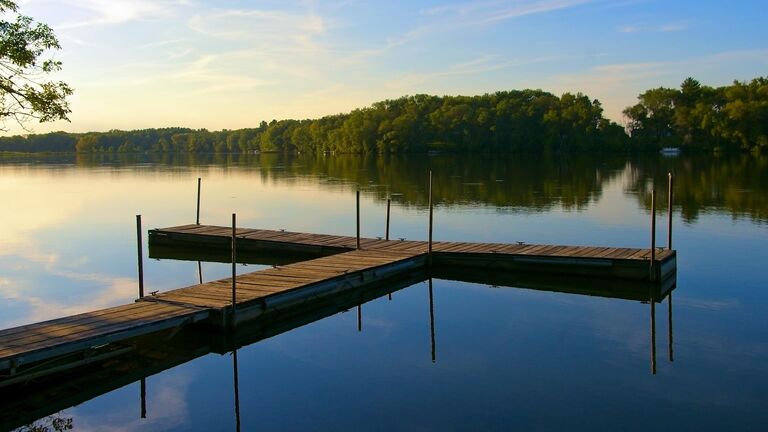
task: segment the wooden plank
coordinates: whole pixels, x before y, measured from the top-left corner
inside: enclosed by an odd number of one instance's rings
[[[59,318],[52,320],[22,326],[4,330],[0,332],[0,346],[4,341],[13,340],[12,336],[20,333],[37,331],[36,329],[46,326],[73,326],[83,324],[88,324],[96,321],[108,319],[119,319],[124,316],[129,316],[146,309],[146,305],[139,303],[131,303],[131,304],[85,313],[72,316]],[[162,313],[162,310],[157,311]]]
[[[37,328],[20,333],[16,333],[2,340],[2,346],[6,347],[20,342],[18,341],[32,342],[32,338],[39,340],[45,339],[47,334],[60,333],[75,334],[85,328],[90,329],[105,328],[111,325],[116,325],[137,319],[150,318],[154,318],[166,314],[171,313],[172,309],[178,309],[178,306],[174,307],[167,305],[161,305],[160,310],[156,307],[150,310],[146,308],[141,309],[130,314],[124,314],[117,317],[110,315],[86,322],[81,320],[75,323],[54,323],[45,325],[41,325]]]
[[[536,246],[523,252],[522,254],[529,255],[538,255],[539,252],[544,250],[550,247],[550,245],[536,245]]]
[[[15,351],[3,351],[0,355],[0,361],[4,362],[14,358],[26,357],[37,352],[47,350],[59,350],[49,355],[59,355],[73,350],[67,350],[62,348],[68,346],[79,345],[84,348],[91,344],[122,332],[127,334],[123,337],[131,337],[146,333],[147,331],[142,332],[142,329],[161,326],[165,322],[173,321],[174,322],[180,319],[186,319],[202,312],[200,311],[194,312],[187,308],[178,308],[185,309],[185,313],[177,315],[166,315],[161,318],[136,320],[109,327],[86,332],[79,333],[74,337],[56,337],[35,343],[25,344],[23,346],[17,347]]]
[[[182,315],[195,313],[190,309],[175,305],[176,313],[165,312],[162,316],[157,314],[146,316],[134,317],[129,320],[114,322],[96,322],[89,325],[63,329],[51,328],[45,329],[45,333],[37,333],[29,334],[10,343],[5,343],[0,351],[0,357],[8,356],[10,352],[23,352],[27,350],[36,350],[46,346],[59,345],[66,342],[91,338],[100,335],[132,327],[151,323]],[[173,305],[162,304],[161,306],[166,308]]]
[[[201,226],[202,225],[192,224],[187,224],[189,225],[184,225],[173,227],[168,228],[164,228],[157,231],[178,233],[187,231]]]
[[[632,260],[648,260],[650,256],[650,250],[648,249],[638,249],[638,251],[625,259]]]
[[[525,244],[523,248],[517,252],[517,254],[522,255],[526,255],[530,253],[532,251],[541,247],[542,247],[542,245],[536,244]]]
[[[569,247],[565,246],[553,246],[553,247],[545,251],[546,256],[559,257],[561,256],[561,252],[567,249]]]
[[[549,256],[551,252],[557,248],[559,247],[555,245],[545,245],[545,247],[534,252],[535,255],[544,256]]]

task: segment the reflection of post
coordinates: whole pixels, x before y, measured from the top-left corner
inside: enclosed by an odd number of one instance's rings
[[[655,315],[655,300],[652,293],[650,297],[651,315],[651,369],[653,374],[656,375],[656,338]]]
[[[197,195],[196,216],[196,224],[200,226],[200,208],[201,186],[201,179],[202,178],[198,177],[197,186]]]
[[[429,301],[430,321],[431,343],[431,354],[432,362],[435,363],[436,361],[436,355],[435,332],[434,318],[433,295],[433,291],[432,278],[429,278],[428,284],[429,290]]]
[[[140,387],[141,409],[141,418],[146,418],[147,409],[146,408],[146,381],[143,377],[140,381]]]
[[[668,342],[669,346],[668,347],[669,361],[672,362],[674,361],[673,352],[673,329],[672,306],[672,294],[670,291],[668,298],[668,332],[669,330],[668,338]]]
[[[198,261],[198,269],[199,283],[201,284],[203,283],[202,276],[202,270],[201,263],[202,262]]]
[[[142,234],[142,228],[141,215],[136,215],[137,242],[138,275],[138,297],[141,298],[144,296],[143,263],[143,259]]]
[[[362,319],[361,304],[359,304],[357,308],[357,316],[358,322],[357,320],[358,326],[358,332],[361,332],[362,330]]]
[[[233,362],[233,371],[234,391],[235,413],[236,427],[236,431],[239,432],[241,424],[240,417],[239,385],[238,367],[237,350],[234,350],[232,354]]]

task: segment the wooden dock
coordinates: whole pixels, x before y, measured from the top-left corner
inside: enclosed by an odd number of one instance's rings
[[[455,242],[434,242],[432,246],[433,256],[433,265],[459,267],[575,275],[647,281],[661,281],[676,273],[676,254],[674,250],[658,249],[651,267],[651,249],[584,246]],[[237,230],[237,250],[255,253],[296,254],[303,256],[320,256],[336,254],[356,250],[356,237],[242,228]],[[212,249],[229,250],[231,242],[231,227],[192,224],[175,227],[151,230],[149,234],[150,249],[160,246],[193,249]],[[360,238],[360,248],[365,251],[386,251],[416,254],[428,253],[428,243],[424,241],[391,240]]]
[[[109,348],[112,343],[194,323],[204,323],[219,327],[230,328],[263,316],[290,310],[339,295],[360,291],[420,272],[424,272],[429,262],[436,267],[458,268],[584,276],[618,280],[661,282],[672,277],[677,269],[675,251],[659,250],[651,264],[649,249],[572,246],[451,242],[432,243],[432,255],[428,255],[429,243],[422,241],[360,239],[360,250],[356,249],[358,239],[354,237],[242,228],[237,230],[237,251],[295,255],[310,259],[237,276],[235,281],[236,303],[232,303],[232,279],[223,279],[142,297],[135,303],[0,331],[0,387],[30,379],[41,375],[106,359],[120,354],[121,350]],[[185,225],[149,231],[150,247],[173,246],[190,249],[227,250],[231,247],[231,227]]]

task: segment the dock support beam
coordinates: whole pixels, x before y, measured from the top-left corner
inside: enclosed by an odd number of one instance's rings
[[[429,210],[429,220],[428,243],[428,257],[430,269],[431,269],[432,263],[433,236],[433,202],[432,179],[432,169],[429,172],[429,186],[428,190]]]
[[[673,210],[673,175],[671,171],[668,174],[668,230],[667,249],[672,251],[672,232]]]
[[[360,192],[361,191],[357,190],[356,195],[356,247],[359,251],[360,247]]]
[[[144,287],[143,260],[142,233],[142,228],[141,215],[136,215],[137,244],[138,275],[138,298],[142,298],[144,295]]]
[[[236,215],[234,212],[232,215],[232,225],[231,248],[232,277],[232,303],[231,324],[232,328],[236,328],[236,311],[237,307],[236,292],[236,264],[237,260],[236,251]]]
[[[200,226],[200,211],[201,189],[201,179],[202,178],[198,177],[197,182],[197,195],[196,216],[196,224]]]

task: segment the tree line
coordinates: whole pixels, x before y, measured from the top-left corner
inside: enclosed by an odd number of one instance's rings
[[[686,79],[678,89],[660,87],[646,91],[639,95],[637,104],[623,110],[628,122],[627,126],[633,141],[641,145],[677,146],[713,150],[746,150],[760,152],[768,151],[768,77],[759,77],[747,82],[734,81],[731,85],[714,88],[703,85],[693,78]]]
[[[258,128],[215,131],[173,128],[76,134],[60,132],[39,135],[0,137],[0,151],[149,152],[277,152],[300,153],[394,153],[440,151],[458,151],[483,152],[544,150],[561,151],[625,146],[628,139],[621,127],[603,117],[600,103],[582,94],[565,94],[559,97],[540,90],[498,92],[479,96],[444,96],[414,95],[378,102],[369,107],[312,120],[284,120],[261,123]]]
[[[639,103],[623,110],[628,122],[627,129],[603,117],[602,103],[581,93],[557,96],[541,90],[504,91],[476,96],[444,96],[416,95],[387,100],[348,113],[303,120],[262,121],[257,128],[215,131],[203,129],[170,128],[76,134],[61,132],[23,136],[0,137],[0,152],[76,152],[81,153],[122,152],[251,153],[259,152],[375,154],[421,152],[554,152],[561,153],[604,150],[655,149],[666,146],[686,146],[690,148],[731,150],[738,149],[762,151],[768,149],[768,79],[761,78],[717,88],[703,86],[690,77],[678,89],[658,88],[639,94]]]

